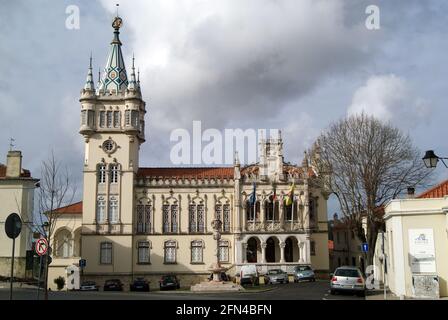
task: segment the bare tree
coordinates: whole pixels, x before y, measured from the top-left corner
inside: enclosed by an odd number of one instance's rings
[[[62,168],[61,162],[56,159],[52,151],[48,159],[42,162],[40,186],[38,196],[38,210],[39,228],[42,235],[48,242],[49,248],[53,248],[54,237],[54,233],[57,221],[61,214],[57,209],[72,202],[74,196],[76,191],[71,182],[71,178],[67,168]],[[45,298],[47,301],[48,297],[48,263],[45,263],[44,270]]]
[[[401,194],[409,187],[425,183],[431,172],[424,166],[418,149],[413,146],[411,139],[389,123],[385,123],[371,116],[360,114],[343,119],[332,124],[326,131],[322,133],[318,141],[318,156],[315,164],[320,171],[328,173],[328,187],[338,198],[343,215],[355,228],[355,232],[360,240],[369,244],[369,250],[367,256],[367,263],[372,265],[377,235],[379,230],[383,223],[382,216],[382,207],[385,203]],[[367,232],[363,232],[365,227]]]

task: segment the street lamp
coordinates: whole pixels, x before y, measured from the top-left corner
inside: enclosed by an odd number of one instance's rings
[[[439,157],[435,154],[433,150],[428,150],[422,159],[424,163],[427,168],[436,168],[437,164],[439,160],[443,163],[446,168],[448,168],[447,164],[442,160],[447,160],[448,158]]]

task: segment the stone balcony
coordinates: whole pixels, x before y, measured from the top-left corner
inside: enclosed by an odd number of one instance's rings
[[[277,220],[278,221],[263,221],[265,222],[257,221],[247,221],[245,231],[252,232],[281,232],[290,231],[296,232],[305,231],[303,223],[296,221],[286,221],[282,222]]]

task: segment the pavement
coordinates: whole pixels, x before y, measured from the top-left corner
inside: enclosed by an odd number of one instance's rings
[[[96,292],[64,291],[53,291],[49,292],[49,299],[52,300],[365,300],[363,298],[348,294],[339,294],[334,296],[329,294],[329,282],[324,280],[318,280],[315,282],[307,282],[271,285],[264,285],[257,287],[249,287],[245,292],[215,293],[195,293],[185,290],[161,291],[156,290],[148,292],[106,292],[102,291]],[[37,288],[32,286],[24,287],[14,286],[13,295],[13,299],[18,300],[37,300]],[[9,283],[0,283],[0,300],[5,300],[9,299]],[[41,290],[40,299],[44,298]]]
[[[165,291],[155,290],[148,292],[106,292],[102,291],[96,292],[64,291],[49,291],[49,298],[50,300],[404,300],[388,291],[385,299],[383,290],[368,290],[365,298],[350,294],[342,294],[330,295],[329,280],[318,280],[315,282],[307,282],[271,285],[263,285],[252,287],[247,287],[245,291],[239,292],[208,293],[192,292],[187,289]],[[22,283],[14,283],[13,290],[13,299],[18,300],[37,300],[37,286],[29,285]],[[9,282],[0,282],[0,300],[9,300]],[[40,295],[40,299],[43,299],[43,291],[41,288]],[[448,301],[448,297],[440,299]]]

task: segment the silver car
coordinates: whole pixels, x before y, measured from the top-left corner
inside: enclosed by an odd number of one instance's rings
[[[330,284],[330,291],[332,295],[338,292],[351,292],[355,293],[359,296],[365,296],[366,286],[364,277],[360,269],[356,267],[347,266],[343,266],[336,269],[332,277]]]
[[[284,271],[280,269],[271,269],[273,270],[269,270],[265,277],[266,277],[266,282],[267,284],[282,283],[289,283],[289,281],[288,274]]]
[[[310,266],[296,266],[294,270],[294,282],[305,281],[310,281],[314,282],[315,280],[315,276],[314,272]]]

